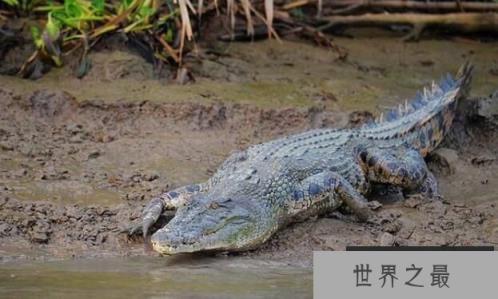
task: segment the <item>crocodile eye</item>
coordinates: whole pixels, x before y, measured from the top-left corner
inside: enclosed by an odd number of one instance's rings
[[[233,216],[226,219],[226,223],[235,224],[242,224],[246,222],[251,219],[247,216],[237,215],[238,216]]]
[[[214,209],[225,208],[229,207],[225,204],[232,202],[232,198],[222,198],[222,199],[218,201],[214,201],[206,205],[208,209]]]
[[[213,202],[209,204],[208,208],[211,209],[217,209],[219,208],[219,204],[217,202]]]

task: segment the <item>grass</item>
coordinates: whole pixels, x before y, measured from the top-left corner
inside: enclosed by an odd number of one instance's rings
[[[31,27],[32,40],[37,50],[27,60],[21,68],[19,73],[25,77],[36,71],[40,71],[44,64],[48,63],[57,67],[63,64],[63,57],[79,50],[81,54],[79,59],[78,76],[84,76],[91,65],[86,56],[88,52],[102,37],[115,33],[123,33],[132,38],[138,36],[145,37],[140,40],[147,40],[146,49],[155,60],[164,63],[171,63],[181,66],[187,43],[194,43],[195,34],[193,23],[200,21],[202,15],[214,10],[219,11],[222,4],[217,0],[212,0],[206,4],[203,0],[193,3],[189,0],[120,0],[114,1],[94,0],[35,1],[17,0],[0,0],[0,9],[4,6],[8,10],[13,12],[17,16],[28,16],[36,19],[37,24]],[[227,0],[224,12],[231,18],[233,26],[236,14],[242,14],[246,20],[248,34],[253,34],[253,16],[261,18],[272,31],[273,7],[273,0],[264,0],[264,5],[266,12],[264,16],[255,9],[249,0],[242,0],[237,3],[233,0]]]

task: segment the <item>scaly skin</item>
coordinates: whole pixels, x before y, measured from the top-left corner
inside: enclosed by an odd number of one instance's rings
[[[466,93],[470,83],[472,67],[466,63],[460,70],[457,81],[448,77],[417,96],[413,101],[388,112],[375,122],[358,129],[318,129],[253,146],[244,151],[231,155],[207,183],[183,187],[166,193],[152,200],[144,210],[142,229],[145,237],[151,226],[166,209],[177,209],[175,216],[169,223],[154,233],[151,238],[153,248],[160,253],[167,254],[213,250],[228,251],[237,251],[250,249],[262,244],[279,229],[292,221],[328,212],[345,203],[362,221],[371,215],[365,198],[372,184],[381,183],[399,187],[406,191],[422,193],[429,197],[438,197],[436,180],[429,171],[423,157],[440,143],[452,124],[458,99]]]

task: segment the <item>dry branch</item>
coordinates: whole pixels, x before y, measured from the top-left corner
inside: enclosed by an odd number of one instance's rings
[[[478,32],[493,32],[498,33],[498,13],[464,13],[442,14],[427,14],[407,13],[405,14],[369,14],[350,16],[332,16],[319,19],[328,23],[320,29],[324,30],[331,29],[338,26],[379,26],[402,25],[409,25],[413,27],[413,31],[404,39],[418,39],[423,30],[429,27],[439,28],[443,28],[465,33]]]
[[[449,1],[447,2],[430,2],[395,0],[339,0],[337,1],[324,1],[323,7],[328,9],[324,14],[344,14],[353,12],[358,10],[381,9],[416,11],[433,12],[456,12],[460,11],[469,12],[498,12],[498,3],[488,2]],[[289,3],[283,6],[282,9],[287,10],[308,5],[314,5],[319,1],[315,0],[297,0],[297,1]]]
[[[389,0],[377,0],[379,1],[371,0],[344,0],[340,1],[335,1],[331,3],[331,5],[344,6],[349,6],[357,4],[359,1],[363,7],[390,9],[422,10],[425,11],[458,11],[477,12],[498,11],[498,3],[482,2],[464,2],[460,1],[442,2],[429,2],[411,1]]]

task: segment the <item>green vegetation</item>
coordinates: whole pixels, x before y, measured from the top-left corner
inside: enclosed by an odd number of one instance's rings
[[[40,1],[32,0],[34,1],[22,0],[0,0],[0,3],[4,3],[19,14],[27,14],[31,12],[32,8],[40,3],[45,2],[49,2],[47,1]]]
[[[127,34],[147,34],[150,38],[149,50],[155,58],[166,62],[173,61],[181,64],[181,54],[184,44],[183,40],[186,34],[183,30],[178,31],[177,24],[182,23],[179,19],[182,4],[190,0],[180,0],[178,5],[174,4],[172,0],[161,1],[155,0],[123,0],[107,3],[103,0],[34,1],[0,0],[18,14],[26,14],[37,19],[37,25],[30,27],[33,41],[37,51],[30,57],[22,68],[21,72],[31,65],[41,61],[50,62],[56,66],[62,66],[62,57],[78,49],[83,49],[80,61],[79,75],[84,75],[89,67],[89,63],[86,58],[87,51],[105,34],[120,32]],[[180,35],[180,44],[174,45],[175,35]],[[186,35],[190,39],[192,35]]]
[[[181,65],[182,61],[182,55],[186,48],[186,43],[193,40],[194,34],[191,23],[201,19],[191,17],[195,15],[200,15],[210,11],[218,10],[218,0],[213,0],[209,6],[202,0],[193,5],[190,0],[117,0],[113,1],[95,0],[66,0],[60,1],[50,0],[46,1],[40,0],[29,1],[25,0],[0,0],[0,13],[2,7],[13,15],[28,17],[35,20],[35,25],[31,25],[31,34],[36,50],[19,70],[21,74],[32,73],[36,68],[41,69],[44,63],[59,66],[63,65],[63,57],[72,53],[77,50],[81,53],[78,72],[78,76],[84,76],[89,69],[90,63],[86,57],[89,50],[105,35],[116,33],[124,34],[130,39],[140,40],[142,54],[154,60]],[[241,1],[239,9],[234,8],[235,1],[227,0],[227,13],[233,17],[234,11],[243,11],[247,21],[248,33],[252,30],[251,14],[255,14],[262,18],[247,0]],[[265,8],[272,9],[273,4],[272,0],[265,0]],[[269,15],[267,21],[272,22]]]

